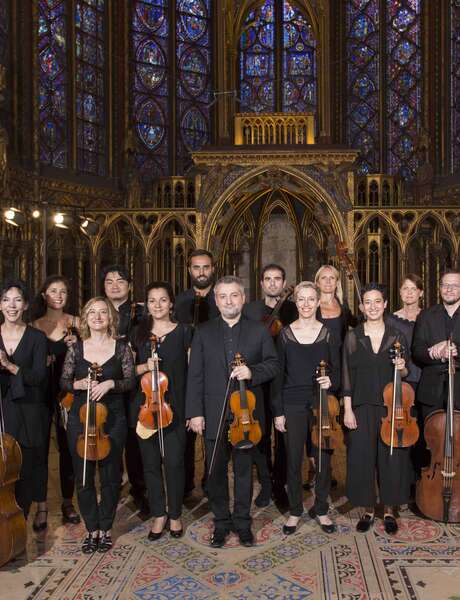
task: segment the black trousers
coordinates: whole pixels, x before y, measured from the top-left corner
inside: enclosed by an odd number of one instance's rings
[[[302,466],[306,441],[312,425],[312,414],[310,410],[303,412],[296,411],[292,412],[286,410],[286,431],[284,435],[287,455],[287,490],[290,508],[290,515],[295,516],[301,516],[303,512],[303,497]],[[311,452],[317,466],[317,473],[315,485],[315,500],[314,507],[317,515],[326,515],[329,508],[328,500],[331,478],[331,459],[332,451],[325,450],[321,451],[321,473],[318,468],[319,460],[317,447],[312,446]]]
[[[164,429],[164,460],[161,458],[158,433],[147,439],[139,439],[139,445],[142,458],[144,478],[146,484],[151,516],[160,517],[166,514],[174,520],[180,518],[182,511],[182,504],[184,492],[185,476],[185,462],[184,458],[186,437],[185,426],[176,426],[172,429],[168,428]],[[162,471],[163,462],[166,487],[167,502],[166,502]]]
[[[130,485],[130,492],[133,497],[144,496],[146,485],[144,479],[142,464],[142,459],[138,439],[135,428],[129,427],[128,426],[124,453],[126,468]]]
[[[267,456],[263,448],[259,447],[263,440],[263,437],[261,441],[254,449],[253,454],[254,462],[256,466],[257,470],[258,478],[262,488],[263,493],[271,496],[272,485],[268,461]]]
[[[47,461],[47,442],[44,442],[43,446],[35,447],[25,447],[21,445],[22,459],[21,471],[15,487],[15,493],[17,502],[27,518],[32,502],[45,502],[47,497],[47,476],[48,472]]]
[[[284,489],[287,481],[287,460],[284,436],[285,435],[275,429],[274,430],[274,457],[272,478],[273,482],[273,488],[276,496],[277,490]]]
[[[224,430],[221,443],[217,451],[211,475],[208,475],[207,484],[208,494],[211,510],[214,515],[215,528],[227,530],[234,529],[238,531],[250,528],[251,524],[250,510],[251,506],[253,486],[252,477],[252,469],[254,449],[246,450],[235,450],[227,441],[227,432]],[[230,512],[228,481],[228,463],[232,456],[234,479],[234,502],[233,517]],[[205,444],[207,463],[210,466],[215,440],[205,439]]]
[[[189,492],[194,489],[195,485],[194,478],[195,480],[195,446],[197,434],[189,429],[186,433],[185,463],[185,492]]]
[[[67,432],[69,445],[71,449],[76,482],[78,503],[81,515],[89,532],[98,530],[107,531],[111,529],[115,518],[119,498],[121,479],[120,462],[123,450],[124,441],[126,437],[126,421],[124,416],[117,419],[116,428],[116,439],[110,436],[111,449],[109,455],[103,461],[87,461],[85,485],[83,487],[83,470],[84,460],[76,453],[76,446],[78,435],[81,431],[81,425],[74,416],[69,416]],[[100,489],[100,501],[98,501],[95,483],[96,469],[99,473]]]
[[[71,500],[73,496],[75,488],[75,481],[72,458],[69,447],[66,431],[62,425],[59,408],[54,411],[56,439],[59,455],[59,469],[61,493],[63,500]],[[48,457],[49,455],[49,448],[51,433],[51,427],[48,439]]]
[[[346,485],[347,495],[353,506],[370,507],[375,506],[377,500],[375,483],[377,478],[380,500],[384,505],[393,506],[408,503],[410,496],[410,487],[414,479],[413,469],[410,457],[410,448],[394,448],[392,457],[390,453],[390,447],[383,443],[380,436],[381,419],[385,416],[387,411],[384,406],[368,405],[361,405],[353,409],[357,422],[357,429],[349,431],[347,437],[347,480]]]

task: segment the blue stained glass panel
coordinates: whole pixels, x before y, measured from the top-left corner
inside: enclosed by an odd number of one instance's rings
[[[60,168],[68,167],[68,129],[66,105],[67,101],[68,87],[66,32],[67,22],[66,1],[48,2],[41,0],[38,3],[38,18],[37,29],[38,45],[37,49],[39,66],[38,83],[39,111],[39,151],[42,164]]]

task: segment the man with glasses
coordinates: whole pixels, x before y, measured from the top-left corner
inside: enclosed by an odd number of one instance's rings
[[[416,323],[412,347],[413,360],[422,368],[422,374],[417,390],[417,398],[423,419],[436,410],[445,408],[447,400],[448,388],[448,346],[450,338],[452,351],[456,366],[456,370],[454,383],[455,395],[455,408],[460,410],[460,363],[458,359],[458,349],[460,345],[460,271],[449,270],[445,272],[441,278],[440,291],[442,302],[420,313]]]

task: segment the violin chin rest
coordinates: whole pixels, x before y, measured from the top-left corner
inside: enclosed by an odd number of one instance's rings
[[[235,445],[235,449],[240,450],[248,450],[254,447],[254,443],[249,440],[241,440]]]

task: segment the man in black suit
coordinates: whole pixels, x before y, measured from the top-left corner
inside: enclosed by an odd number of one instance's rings
[[[412,358],[423,369],[417,390],[417,400],[420,405],[423,419],[436,410],[444,408],[446,404],[448,391],[448,371],[447,367],[448,353],[448,339],[452,339],[452,348],[456,363],[456,371],[454,383],[455,395],[455,408],[460,410],[460,365],[458,359],[458,349],[460,345],[460,272],[454,271],[448,271],[443,274],[440,284],[440,295],[443,302],[421,312],[415,326],[412,348]]]
[[[191,281],[191,287],[175,296],[174,317],[179,323],[191,324],[195,326],[216,317],[220,314],[216,306],[213,288],[214,278],[214,262],[212,254],[208,251],[203,249],[195,249],[190,254],[188,260],[188,270]],[[195,453],[196,433],[188,429],[186,439],[185,462],[185,480],[184,497],[188,496],[194,488],[195,470]],[[203,489],[206,493],[206,475],[203,476],[202,483]]]
[[[191,430],[205,436],[205,449],[209,466],[217,438],[217,449],[212,471],[208,479],[208,495],[214,518],[215,529],[211,541],[211,547],[222,547],[230,530],[236,530],[243,546],[253,546],[250,511],[252,496],[252,477],[253,449],[247,450],[230,449],[227,439],[228,426],[232,418],[228,407],[225,413],[222,435],[218,438],[219,423],[224,405],[224,400],[229,378],[233,379],[230,391],[235,388],[238,380],[246,380],[248,388],[256,395],[256,407],[253,417],[260,421],[262,431],[264,427],[263,395],[261,384],[274,378],[278,373],[279,365],[275,348],[269,332],[263,325],[242,316],[242,310],[245,300],[244,287],[240,279],[228,275],[217,282],[214,290],[217,307],[221,313],[219,317],[197,327],[192,344],[186,395],[186,413]],[[228,463],[231,453],[233,461],[234,479],[234,509],[232,517],[229,508],[228,475]],[[233,368],[231,364],[237,351],[245,358],[247,365]]]
[[[271,415],[270,386],[267,384],[263,386],[266,417],[266,430],[258,447],[258,452],[254,453],[261,489],[255,501],[256,506],[264,507],[269,505],[272,491],[276,502],[283,506],[289,505],[285,487],[287,475],[286,468],[287,463],[283,435],[274,429],[275,443],[275,453],[274,462],[272,463],[271,425],[272,421]],[[264,266],[261,272],[260,284],[263,298],[246,304],[243,309],[243,315],[249,318],[260,322],[267,321],[272,314],[274,309],[286,287],[286,273],[282,265],[271,263]],[[298,313],[295,303],[287,299],[281,305],[278,316],[283,326],[288,325],[298,318]]]

